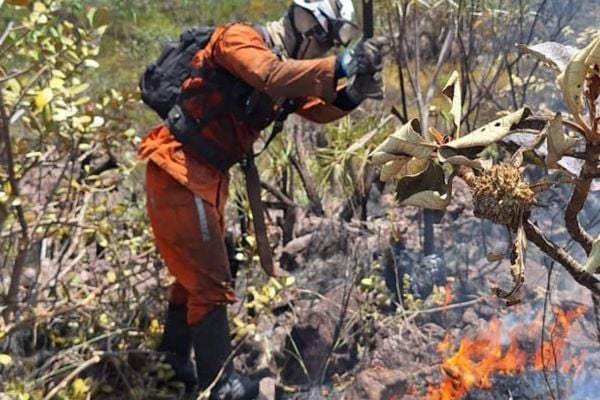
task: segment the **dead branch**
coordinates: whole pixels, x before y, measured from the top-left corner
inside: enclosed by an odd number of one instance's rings
[[[260,183],[261,187],[274,196],[277,200],[285,206],[294,208],[299,206],[278,188],[266,181],[261,181]]]
[[[311,205],[311,210],[318,216],[325,216],[325,211],[313,180],[310,174],[305,161],[306,152],[298,131],[297,129],[293,136],[294,143],[297,155],[297,158],[290,155],[290,160],[292,164],[297,170]]]
[[[29,229],[25,216],[24,210],[21,204],[17,204],[15,207],[19,224],[21,228],[21,239],[18,245],[18,251],[11,275],[11,280],[9,290],[6,299],[7,306],[3,314],[6,324],[9,321],[16,306],[21,277],[23,272],[30,240]],[[3,143],[7,164],[8,182],[10,183],[12,194],[18,199],[20,195],[19,183],[15,173],[15,166],[10,133],[10,122],[6,110],[3,96],[0,89],[0,139]]]
[[[14,23],[13,21],[10,21],[0,36],[0,46],[2,46],[6,40],[11,31],[13,27]]]
[[[53,320],[60,316],[70,314],[81,308],[90,304],[96,297],[99,290],[93,292],[84,299],[75,304],[69,305],[69,300],[64,300],[55,306],[53,310],[39,312],[33,316],[13,324],[8,325],[4,329],[7,336],[11,335],[18,331],[29,328],[47,320]]]
[[[523,224],[526,234],[528,240],[533,243],[543,252],[562,265],[577,282],[591,291],[594,295],[600,295],[600,281],[590,274],[585,271],[580,263],[579,263],[564,250],[548,239],[540,229],[531,220],[525,220]]]
[[[578,216],[583,208],[589,193],[592,182],[592,179],[586,179],[575,184],[575,188],[568,204],[565,214],[565,221],[567,230],[572,238],[583,247],[587,255],[589,255],[592,249],[593,238],[585,231],[579,222]]]
[[[101,361],[101,357],[96,355],[81,364],[76,368],[55,387],[42,399],[45,400],[50,400],[73,379],[78,376],[81,372],[95,364]]]
[[[360,149],[364,148],[370,140],[372,140],[381,130],[385,125],[397,115],[392,112],[391,114],[381,120],[377,126],[377,127],[368,132],[346,149],[346,153],[352,153]]]

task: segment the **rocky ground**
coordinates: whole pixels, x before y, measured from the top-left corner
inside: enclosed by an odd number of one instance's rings
[[[526,282],[521,305],[510,307],[492,294],[492,288],[499,286],[509,290],[511,283],[508,261],[486,261],[489,252],[506,253],[509,245],[508,234],[503,228],[475,218],[469,206],[469,195],[465,187],[458,184],[453,202],[436,227],[436,254],[427,258],[420,257],[419,210],[408,207],[394,208],[390,194],[373,193],[368,222],[347,224],[331,219],[312,218],[303,221],[299,236],[281,251],[294,260],[295,287],[286,299],[286,309],[257,329],[265,334],[261,343],[249,339],[244,346],[245,354],[236,360],[238,367],[266,371],[278,382],[277,390],[269,379],[263,381],[263,399],[318,399],[375,400],[439,398],[434,395],[426,396],[428,387],[434,392],[447,373],[442,372],[442,364],[453,352],[438,352],[437,347],[447,336],[455,351],[461,339],[476,337],[487,331],[493,318],[500,319],[502,336],[512,336],[528,355],[536,353],[543,329],[535,324],[535,317],[544,307],[544,300],[564,310],[572,310],[581,304],[586,307],[572,325],[561,357],[577,365],[555,374],[553,364],[547,359],[546,374],[527,365],[523,374],[492,374],[492,388],[470,390],[465,398],[474,399],[510,398],[519,399],[550,398],[550,387],[557,398],[594,399],[600,374],[600,353],[589,293],[574,283],[561,267],[551,263],[531,245],[528,249]],[[557,219],[567,194],[558,192],[547,196],[547,206],[537,216],[542,226],[556,238],[565,237]],[[590,203],[582,220],[596,234],[597,208]],[[548,304],[545,334],[551,334],[553,318]],[[260,355],[270,353],[274,363],[262,356],[263,365],[249,354]],[[552,280],[548,283],[548,268],[553,269]],[[400,277],[406,274],[411,277],[410,283]],[[503,350],[510,344],[504,340]]]

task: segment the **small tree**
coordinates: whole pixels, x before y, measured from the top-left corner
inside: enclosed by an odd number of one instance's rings
[[[385,140],[372,154],[372,161],[381,166],[381,180],[397,179],[396,191],[401,204],[443,210],[449,203],[452,193],[452,181],[456,178],[462,179],[472,189],[475,215],[505,226],[516,235],[511,252],[511,272],[515,285],[510,291],[495,288],[495,293],[511,304],[519,302],[519,295],[524,279],[525,268],[524,255],[527,241],[533,243],[543,252],[564,267],[577,282],[590,290],[598,307],[600,295],[600,281],[594,274],[600,266],[600,239],[595,240],[579,223],[578,217],[590,192],[594,177],[600,176],[597,165],[600,153],[600,138],[598,106],[600,95],[600,37],[596,37],[588,46],[581,50],[551,42],[519,47],[536,58],[558,74],[557,81],[570,114],[536,115],[526,107],[508,114],[465,135],[460,132],[463,110],[462,94],[458,74],[454,73],[442,91],[449,104],[452,118],[450,132],[446,136],[433,126],[428,130],[433,140],[427,138],[418,119],[413,119]],[[579,261],[560,244],[549,238],[537,224],[532,211],[538,204],[539,195],[546,190],[566,185],[574,188],[564,214],[565,226],[571,238],[582,247],[588,257],[588,261]],[[527,163],[534,163],[544,169],[545,173],[537,182],[529,182],[522,176]],[[493,144],[504,150],[505,157],[484,157],[482,151]]]
[[[2,306],[6,323],[13,322],[13,313],[19,309],[21,317],[48,295],[55,300],[69,294],[63,280],[73,278],[79,264],[103,258],[115,260],[126,254],[137,254],[140,249],[130,241],[143,232],[145,220],[140,220],[141,227],[111,220],[132,211],[128,206],[132,199],[126,188],[116,190],[117,184],[133,170],[133,144],[138,140],[126,114],[135,102],[133,93],[110,90],[105,93],[93,94],[89,78],[98,65],[99,41],[106,27],[107,15],[103,10],[90,9],[81,17],[61,1],[10,1],[0,6],[0,15],[7,23],[0,35],[0,176],[0,262],[2,266],[2,282],[8,282],[8,287],[1,286],[3,298]],[[122,240],[107,240],[119,234]],[[120,173],[110,173],[117,168]]]
[[[428,124],[436,125],[440,116],[444,117],[445,111],[440,109],[436,96],[439,80],[446,79],[453,66],[459,71],[460,83],[463,93],[461,123],[469,130],[491,114],[507,107],[519,108],[524,105],[534,81],[538,65],[525,64],[522,55],[512,52],[514,43],[529,43],[533,40],[556,40],[570,22],[580,6],[580,2],[569,0],[562,2],[509,0],[502,2],[466,0],[451,1],[382,0],[384,20],[392,40],[392,53],[397,73],[397,85],[397,93],[392,93],[392,98],[398,100],[397,116],[405,123],[410,115],[418,115],[423,135],[428,141],[433,141]],[[434,213],[430,210],[423,210],[424,232],[423,245],[425,255],[434,252]]]

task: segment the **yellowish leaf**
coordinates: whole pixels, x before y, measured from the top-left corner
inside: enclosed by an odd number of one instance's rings
[[[47,9],[46,5],[43,2],[37,1],[33,3],[33,11],[37,13],[41,13],[46,11]]]
[[[53,94],[52,89],[48,88],[45,88],[37,93],[34,101],[37,108],[39,110],[43,109],[53,98]]]
[[[86,379],[76,378],[71,385],[71,388],[73,397],[80,397],[86,395],[91,389],[91,387],[88,380]]]
[[[12,358],[10,355],[6,354],[0,354],[0,365],[4,365],[6,366],[12,363]]]
[[[95,69],[99,68],[100,64],[95,60],[91,59],[86,59],[85,61],[84,59],[83,65],[86,67]]]
[[[68,91],[69,94],[75,96],[73,95],[77,95],[87,90],[90,86],[90,84],[89,83],[85,83],[83,84],[77,85],[69,88]]]
[[[430,190],[416,193],[405,200],[401,202],[401,205],[412,206],[428,209],[443,210],[447,207],[450,202],[451,198],[451,192],[445,193],[437,191],[428,191]]]
[[[49,83],[49,87],[52,89],[58,89],[63,87],[65,82],[63,79],[56,77],[55,77],[51,79]]]
[[[117,280],[117,276],[115,272],[113,271],[109,271],[106,275],[106,277],[109,283],[115,283]]]
[[[295,283],[295,277],[291,276],[288,276],[284,278],[284,286],[289,287],[294,285]]]
[[[99,128],[103,126],[105,122],[104,118],[100,116],[94,116],[92,122],[90,126],[91,129]]]

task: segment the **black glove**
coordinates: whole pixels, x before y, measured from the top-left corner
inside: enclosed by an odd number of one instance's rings
[[[350,80],[345,90],[349,99],[356,104],[360,104],[364,99],[369,98],[379,100],[383,99],[383,83],[380,72],[378,72],[373,75],[357,75]]]
[[[337,66],[340,75],[351,79],[355,76],[366,75],[372,75],[382,70],[383,64],[383,58],[388,42],[387,38],[380,36],[359,41],[355,45],[338,56],[338,62]]]

